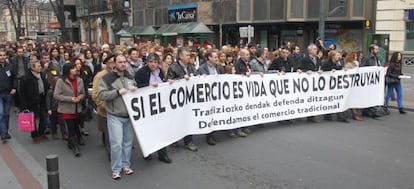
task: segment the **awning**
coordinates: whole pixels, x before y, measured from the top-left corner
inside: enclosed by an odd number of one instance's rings
[[[128,31],[131,33],[129,34],[142,36],[147,35],[155,35],[156,33],[156,32],[152,26],[133,26],[129,28],[128,27]]]
[[[131,37],[132,36],[130,32],[125,29],[122,29],[115,34],[123,37]]]
[[[187,22],[189,23],[170,24],[166,24],[161,26],[156,32],[156,34],[164,36],[174,36],[180,34],[208,34],[215,33],[207,27],[207,26],[200,22]]]

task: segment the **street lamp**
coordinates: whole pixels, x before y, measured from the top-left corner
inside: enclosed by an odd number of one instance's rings
[[[318,30],[319,34],[319,38],[323,41],[324,41],[325,27],[325,22],[327,17],[334,14],[336,12],[341,9],[343,9],[346,7],[342,5],[336,7],[331,10],[328,12],[326,12],[325,7],[326,7],[325,4],[326,0],[320,0],[319,17],[320,17],[319,22],[319,26]],[[345,4],[346,2],[346,0],[340,0],[341,5],[342,4]]]

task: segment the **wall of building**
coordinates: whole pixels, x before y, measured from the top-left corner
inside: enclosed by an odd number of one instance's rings
[[[376,19],[375,26],[376,29],[375,34],[390,34],[390,51],[404,51],[404,47],[406,42],[406,16],[405,11],[408,9],[414,9],[414,0],[378,0],[377,5]]]

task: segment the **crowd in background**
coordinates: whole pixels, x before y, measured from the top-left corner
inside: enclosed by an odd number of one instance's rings
[[[68,147],[77,158],[81,155],[79,145],[85,145],[84,137],[89,135],[87,130],[93,127],[86,122],[92,118],[91,111],[97,114],[98,129],[102,134],[102,140],[111,162],[112,179],[120,179],[122,171],[126,176],[133,173],[129,161],[133,138],[128,116],[120,96],[130,90],[151,85],[155,86],[162,82],[172,82],[178,79],[187,79],[195,75],[238,74],[246,75],[257,74],[283,74],[291,72],[308,73],[351,69],[362,66],[381,66],[377,58],[378,45],[370,45],[369,52],[365,57],[361,51],[355,52],[349,49],[338,50],[335,44],[324,48],[323,41],[319,39],[303,49],[296,45],[288,44],[277,49],[270,49],[250,43],[242,47],[227,45],[216,47],[208,45],[199,48],[189,47],[160,46],[150,41],[129,46],[102,45],[70,42],[63,43],[22,41],[12,43],[3,41],[0,45],[0,132],[2,141],[12,137],[8,134],[10,110],[14,105],[16,112],[31,111],[36,115],[37,125],[31,136],[33,143],[37,144],[50,138],[68,140]],[[388,90],[382,107],[371,107],[363,110],[351,109],[351,116],[344,112],[322,116],[324,120],[331,121],[335,119],[341,122],[349,123],[349,117],[358,121],[363,120],[361,115],[376,118],[388,113],[388,102],[396,91],[399,113],[405,114],[402,102],[402,89],[400,81],[402,73],[401,66],[402,54],[395,51],[387,65],[386,83]],[[247,127],[229,131],[230,137],[246,137],[252,131]],[[192,136],[185,136],[184,145],[188,150],[197,151],[197,147],[193,142]],[[167,148],[158,151],[158,159],[168,164],[172,161],[167,154]],[[218,141],[213,132],[205,136],[208,145],[215,145]],[[318,116],[306,118],[311,122],[320,122]],[[290,124],[293,120],[284,120],[281,124]],[[122,125],[121,129],[112,127]],[[148,161],[152,156],[145,157]]]

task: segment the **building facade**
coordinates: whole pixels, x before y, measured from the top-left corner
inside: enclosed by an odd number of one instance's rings
[[[215,45],[230,44],[239,44],[241,39],[246,42],[248,39],[240,36],[240,27],[245,27],[251,25],[254,29],[254,35],[251,40],[263,46],[273,49],[286,44],[297,45],[304,47],[315,40],[319,36],[318,31],[318,23],[320,16],[319,5],[320,0],[164,0],[160,1],[154,0],[135,0],[133,6],[133,12],[134,16],[133,25],[153,26],[157,28],[165,24],[171,24],[169,8],[173,6],[191,4],[196,4],[197,8],[196,17],[198,22],[202,22],[216,33],[209,38]],[[326,44],[335,43],[341,49],[346,48],[350,48],[354,50],[366,50],[367,44],[367,35],[374,32],[373,28],[366,28],[365,25],[366,20],[372,20],[375,14],[376,0],[325,0],[326,17],[327,15],[325,34]]]
[[[53,11],[43,6],[44,4],[37,1],[27,1],[23,8],[23,12],[21,20],[22,28],[19,32],[21,38],[27,38],[36,39],[38,32],[47,33],[51,33],[56,34],[58,31],[58,29],[52,27],[48,27],[50,23],[57,23],[57,19]],[[2,6],[0,22],[1,23],[0,30],[0,39],[7,41],[16,41],[16,33],[11,16],[10,11],[6,6]]]
[[[85,42],[95,42],[99,45],[106,43],[115,43],[115,36],[117,32],[115,27],[116,23],[116,19],[114,19],[114,14],[115,8],[113,8],[113,2],[116,0],[75,0],[76,10],[76,15],[80,20],[79,27],[80,41]],[[117,0],[122,4],[123,8],[122,10],[128,17],[123,24],[123,27],[127,27],[131,25],[132,21],[131,8],[129,0]]]
[[[377,4],[376,21],[376,34],[384,34],[389,35],[389,41],[390,51],[402,51],[406,58],[404,60],[405,64],[414,65],[414,0],[378,0]]]

